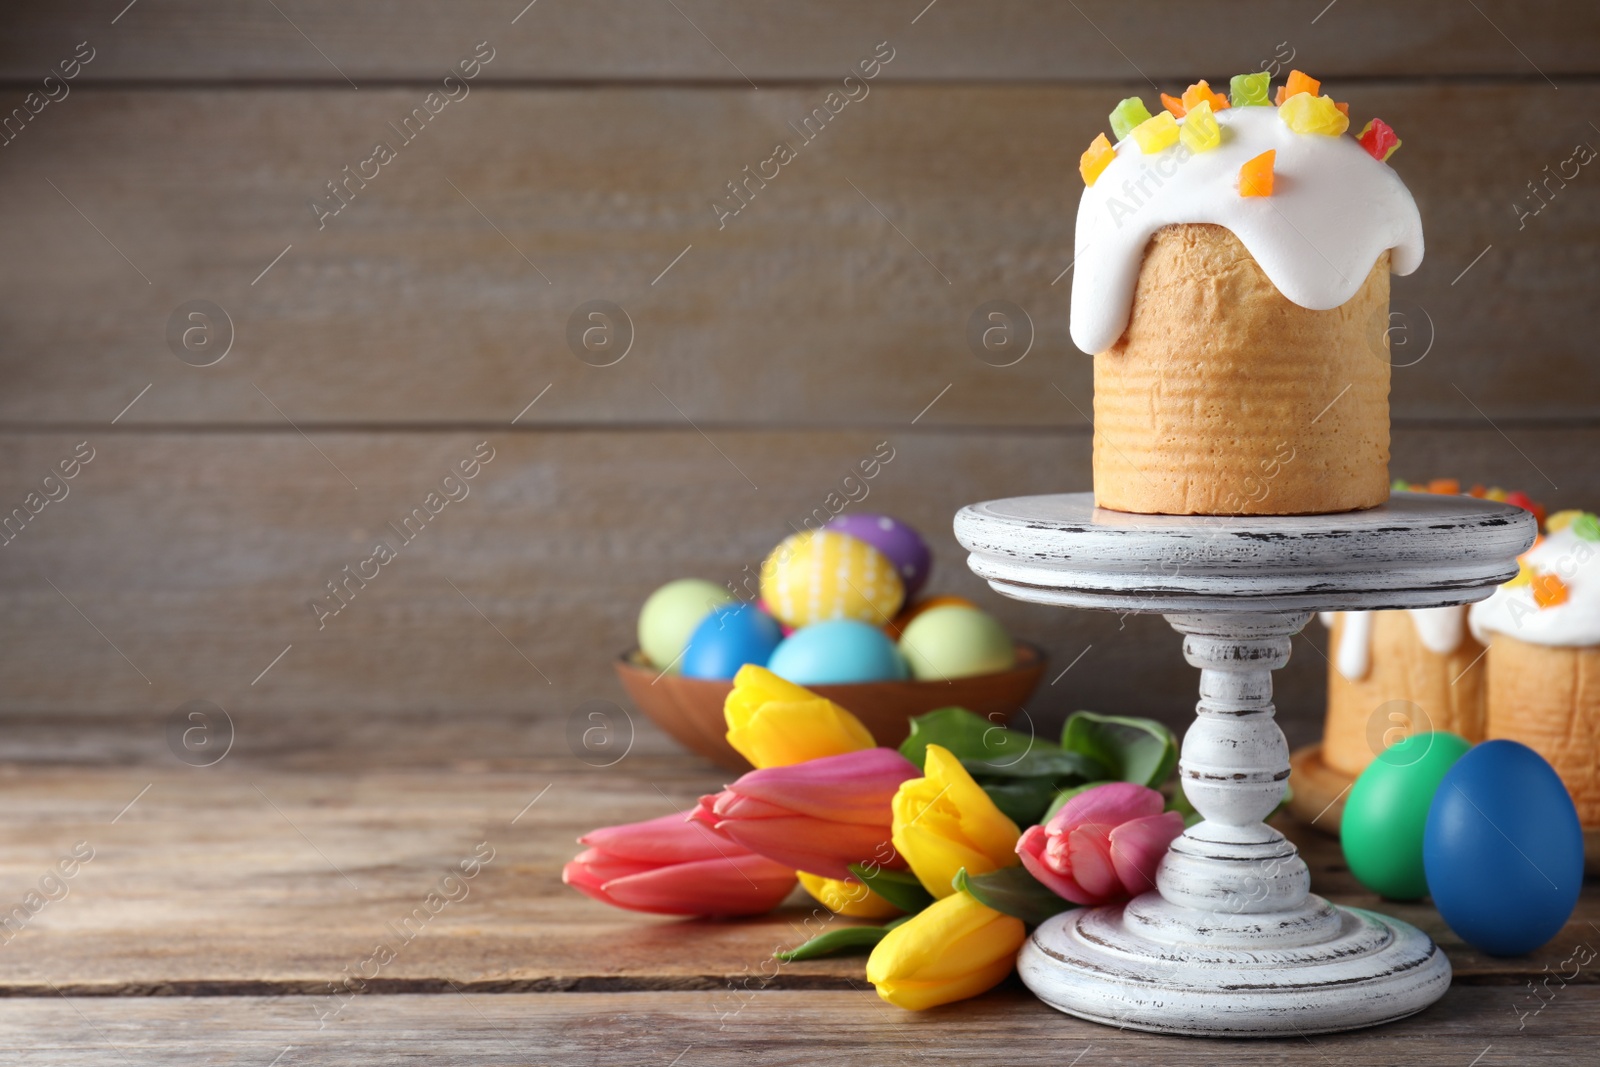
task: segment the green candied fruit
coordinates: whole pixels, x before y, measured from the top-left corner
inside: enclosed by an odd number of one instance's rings
[[[1571,525],[1574,534],[1585,541],[1600,541],[1600,519],[1595,514],[1586,512],[1575,519]]]
[[[1395,479],[1391,485],[1391,491],[1398,492],[1403,492],[1411,490],[1409,485],[1404,479]]]
[[[1270,106],[1269,95],[1272,75],[1265,71],[1255,73],[1233,76],[1230,81],[1230,104],[1235,107],[1246,106]]]
[[[1137,97],[1130,97],[1119,102],[1109,115],[1109,121],[1118,142],[1127,139],[1133,129],[1152,117],[1141,98]]]

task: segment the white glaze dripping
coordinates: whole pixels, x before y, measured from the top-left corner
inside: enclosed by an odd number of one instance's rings
[[[1196,154],[1179,144],[1146,156],[1131,138],[1117,144],[1115,158],[1081,197],[1076,225],[1070,335],[1081,350],[1094,355],[1112,346],[1125,330],[1146,244],[1157,229],[1174,223],[1211,223],[1225,226],[1237,236],[1281,293],[1295,304],[1317,311],[1340,307],[1358,291],[1382,251],[1392,250],[1391,273],[1409,275],[1421,264],[1424,247],[1419,214],[1409,191],[1392,168],[1370,156],[1353,137],[1293,133],[1272,106],[1226,108],[1215,115],[1223,133],[1219,148]],[[1240,165],[1269,149],[1276,150],[1274,195],[1244,198],[1236,190]]]
[[[1346,619],[1339,644],[1335,651],[1334,665],[1345,678],[1357,682],[1367,675],[1371,667],[1372,612],[1323,612],[1318,615],[1325,626],[1332,627],[1334,619],[1341,615]],[[1451,655],[1459,648],[1467,629],[1467,607],[1462,604],[1435,608],[1407,610],[1421,643],[1433,653],[1443,656]]]

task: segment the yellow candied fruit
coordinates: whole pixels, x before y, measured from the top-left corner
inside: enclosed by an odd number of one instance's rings
[[[1531,581],[1533,596],[1536,603],[1540,609],[1553,607],[1568,601],[1569,591],[1565,583],[1554,573],[1537,574]]]
[[[1141,123],[1131,131],[1131,135],[1138,144],[1142,153],[1152,154],[1170,147],[1178,141],[1180,131],[1175,118],[1170,112],[1163,112]]]
[[[1348,116],[1341,112],[1333,100],[1325,96],[1317,97],[1304,92],[1287,98],[1279,109],[1279,116],[1294,133],[1336,136],[1345,132],[1349,126]]]
[[[1533,579],[1534,573],[1530,565],[1524,560],[1519,559],[1519,569],[1517,575],[1505,583],[1506,588],[1515,588],[1530,585]]]
[[[1201,100],[1188,110],[1183,123],[1180,128],[1180,140],[1191,151],[1197,153],[1208,151],[1219,147],[1221,140],[1221,130],[1210,104]]]
[[[1579,509],[1569,509],[1556,512],[1549,516],[1546,522],[1546,530],[1551,533],[1558,532],[1567,528],[1584,513]]]
[[[1116,156],[1114,150],[1105,134],[1101,131],[1080,158],[1079,170],[1086,186],[1093,186],[1100,175]]]

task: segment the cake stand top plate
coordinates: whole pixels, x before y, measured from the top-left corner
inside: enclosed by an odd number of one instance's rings
[[[955,537],[969,550],[969,567],[1001,594],[1033,603],[1152,613],[1372,610],[1435,607],[1481,600],[1517,572],[1516,557],[1532,544],[1538,529],[1533,515],[1518,507],[1464,496],[1394,493],[1388,503],[1370,510],[1315,516],[1186,516],[1140,515],[1095,508],[1091,492],[1008,498],[966,506],[954,518]]]

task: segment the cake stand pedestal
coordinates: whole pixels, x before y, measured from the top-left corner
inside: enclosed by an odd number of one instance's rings
[[[1017,966],[1026,985],[1047,1004],[1091,1021],[1149,1031],[1208,1036],[1302,1035],[1364,1027],[1409,1016],[1437,1000],[1449,986],[1451,965],[1432,939],[1409,924],[1361,909],[1339,907],[1309,892],[1309,871],[1290,841],[1264,823],[1283,796],[1290,763],[1286,741],[1273,716],[1271,672],[1288,662],[1291,639],[1317,610],[1372,610],[1430,607],[1478,601],[1516,573],[1516,558],[1535,539],[1535,520],[1519,508],[1463,497],[1399,493],[1380,509],[1335,515],[1283,517],[1144,516],[1096,509],[1089,493],[1010,498],[965,507],[955,518],[955,536],[970,551],[969,567],[1001,594],[1039,604],[1162,615],[1183,635],[1184,656],[1201,671],[1196,719],[1184,737],[1179,771],[1185,793],[1203,819],[1174,841],[1158,870],[1155,889],[1125,904],[1069,911],[1041,924],[1022,949]]]

